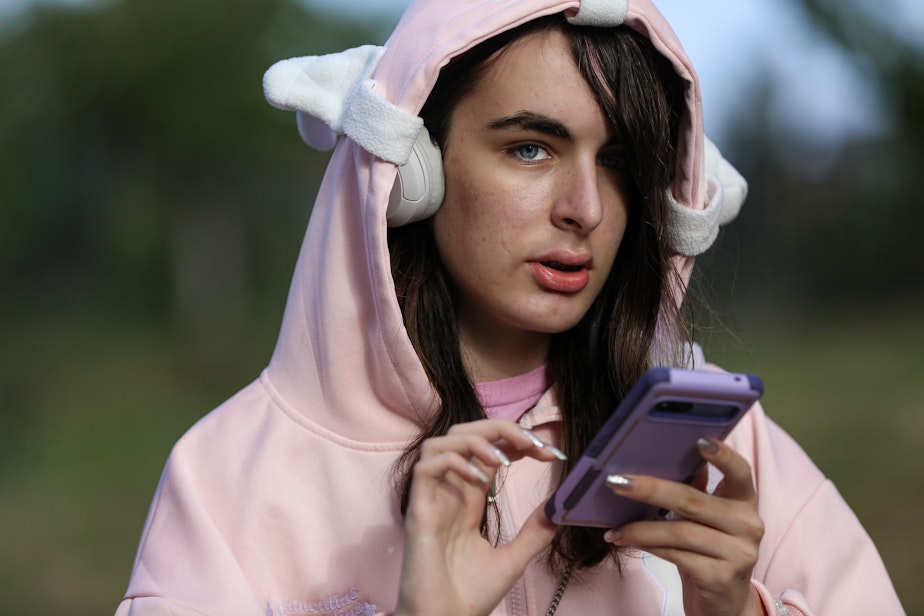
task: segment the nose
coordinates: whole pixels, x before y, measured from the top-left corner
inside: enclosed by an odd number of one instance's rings
[[[560,228],[579,232],[583,234],[589,233],[603,221],[603,205],[598,175],[599,168],[595,161],[577,161],[567,169],[563,170],[557,196],[552,211],[553,223]]]

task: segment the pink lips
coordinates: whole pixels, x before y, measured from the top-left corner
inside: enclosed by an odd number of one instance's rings
[[[550,257],[537,261],[530,261],[529,265],[535,280],[541,287],[552,291],[568,293],[577,293],[586,287],[589,281],[589,260],[562,257],[556,258]]]

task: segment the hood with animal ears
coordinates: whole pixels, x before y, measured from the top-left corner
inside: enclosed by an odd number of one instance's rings
[[[694,257],[711,246],[721,225],[735,217],[746,194],[747,184],[704,135],[698,77],[676,34],[652,2],[643,0],[419,0],[410,5],[384,46],[365,46],[323,56],[294,58],[276,63],[264,76],[264,91],[270,104],[296,113],[300,136],[314,148],[334,150],[315,203],[290,290],[281,333],[265,379],[282,404],[335,437],[361,443],[405,441],[436,406],[436,397],[405,331],[390,272],[385,214],[398,165],[406,164],[423,123],[418,115],[442,68],[452,58],[484,40],[523,23],[549,14],[562,13],[574,24],[601,27],[627,26],[646,36],[671,65],[685,85],[675,180],[671,195],[670,241],[678,254],[674,262],[684,281],[689,279]],[[675,297],[679,302],[684,289],[676,288]]]

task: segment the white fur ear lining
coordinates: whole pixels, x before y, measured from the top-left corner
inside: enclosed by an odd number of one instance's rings
[[[628,9],[628,0],[582,0],[576,13],[566,12],[568,21],[574,25],[600,27],[616,27],[624,23]]]
[[[734,166],[725,159],[715,144],[706,137],[705,142],[705,158],[704,165],[707,174],[711,174],[721,186],[723,195],[719,224],[724,225],[736,218],[747,196],[748,190],[747,182]]]
[[[681,204],[668,192],[668,201],[670,210],[669,241],[672,247],[677,253],[687,256],[696,256],[706,251],[714,243],[719,231],[719,227],[733,220],[737,215],[747,195],[747,182],[733,166],[723,158],[717,147],[709,139],[705,139],[705,172],[706,186],[705,207],[701,210],[695,210]]]
[[[351,99],[347,101],[342,117],[342,131],[367,151],[386,161],[399,165],[407,164],[414,143],[423,125],[423,120],[419,117],[405,112],[374,91],[375,83],[373,79],[367,79],[356,88]]]
[[[329,150],[336,144],[338,134],[345,134],[366,150],[384,160],[398,164],[406,163],[422,123],[421,119],[400,109],[375,92],[374,83],[370,78],[384,51],[383,47],[368,45],[333,54],[294,58],[277,62],[264,74],[264,95],[273,107],[296,112],[299,132],[305,142],[316,149]]]

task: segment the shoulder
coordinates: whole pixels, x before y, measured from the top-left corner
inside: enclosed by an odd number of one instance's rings
[[[760,514],[767,527],[765,542],[773,543],[775,539],[783,536],[805,508],[816,502],[819,496],[827,493],[830,482],[796,440],[766,414],[760,402],[754,404],[731,433],[726,440],[729,445],[749,462],[758,496]],[[713,365],[709,369],[718,370]]]
[[[776,483],[783,481],[792,485],[790,479],[799,478],[790,488],[797,488],[803,486],[807,496],[816,489],[826,478],[799,444],[782,428],[766,414],[762,405],[758,402],[752,407],[727,439],[728,443],[751,463],[757,488],[783,488]]]
[[[822,473],[804,450],[787,432],[768,416],[761,403],[757,402],[753,405],[726,439],[729,445],[750,463],[758,491],[773,493],[783,489],[788,492],[791,500],[808,500],[826,479]],[[720,367],[706,363],[706,370],[724,372]]]

